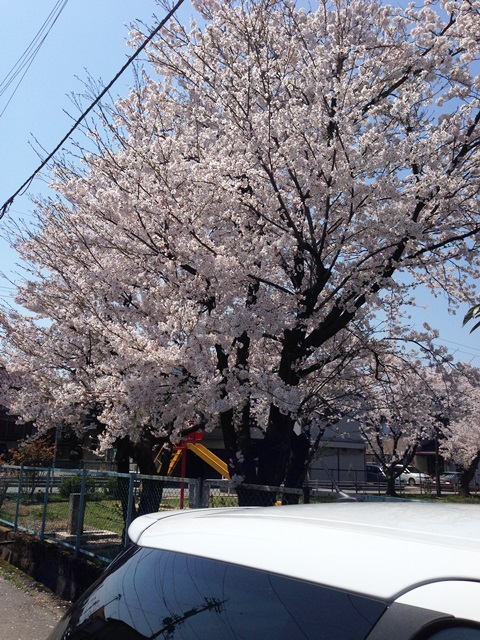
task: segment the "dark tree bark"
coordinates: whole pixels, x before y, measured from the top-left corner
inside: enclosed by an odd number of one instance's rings
[[[459,479],[458,492],[461,497],[471,497],[470,484],[475,476],[476,471],[480,460],[480,452],[471,462],[468,468],[463,469]]]
[[[386,495],[390,497],[395,497],[397,496],[396,487],[395,480],[396,482],[396,476],[392,474],[387,474],[387,482]]]
[[[117,466],[119,473],[128,474],[130,470],[129,465],[130,457],[136,462],[142,475],[156,476],[153,450],[154,440],[146,434],[138,443],[132,443],[126,438],[117,441]],[[162,500],[164,483],[154,479],[142,478],[140,497],[137,505],[133,500],[132,509],[132,518],[149,513],[153,513],[158,511]],[[128,477],[118,477],[117,482],[124,522],[128,519],[128,504],[130,481]]]

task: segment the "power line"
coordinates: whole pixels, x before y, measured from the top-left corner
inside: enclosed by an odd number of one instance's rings
[[[19,80],[5,106],[1,112],[0,115],[1,118],[17,91],[22,81],[55,23],[68,2],[68,0],[58,0],[56,4],[32,41],[0,84],[0,96],[2,96],[22,71],[24,70]]]
[[[29,45],[12,68],[5,77],[0,84],[0,95],[3,95],[10,85],[26,65],[30,63],[35,56],[43,42],[66,5],[69,0],[58,0],[55,6]],[[48,31],[43,37],[40,42],[38,42],[46,28],[48,27]],[[62,6],[59,5],[63,2]],[[48,24],[52,21],[50,25]]]
[[[435,339],[442,342],[445,342],[464,348],[476,351],[480,351],[480,348],[475,347],[468,345],[463,344],[439,337],[439,338]],[[480,353],[479,354],[476,355],[480,355]]]
[[[26,211],[22,211],[14,209],[11,209],[11,212],[14,213],[18,214],[19,216],[26,217],[34,218],[36,217],[34,212],[30,211],[31,212]]]
[[[48,163],[62,146],[69,138],[86,117],[105,95],[124,72],[130,65],[146,47],[155,36],[183,4],[184,0],[178,0],[166,16],[150,34],[142,44],[127,61],[120,70],[105,88],[100,93],[91,104],[76,121],[72,127],[50,154],[21,186],[2,206],[0,210],[0,219],[7,213],[15,198],[18,195],[28,188],[35,177]]]

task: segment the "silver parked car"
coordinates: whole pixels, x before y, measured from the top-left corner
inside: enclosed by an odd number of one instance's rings
[[[439,480],[441,488],[445,490],[458,491],[460,484],[460,478],[463,472],[448,472],[440,474]],[[469,484],[470,491],[476,491],[480,490],[480,477],[476,474]]]
[[[480,512],[470,505],[368,502],[307,505],[261,508],[234,508],[163,512],[140,517],[128,528],[132,545],[112,563],[100,580],[74,605],[52,634],[49,640],[241,640],[454,640],[480,640]]]
[[[399,476],[402,482],[410,486],[419,485],[429,484],[432,482],[432,478],[427,474],[419,470],[413,466],[407,466],[402,472]],[[398,470],[402,469],[402,465],[398,465]]]

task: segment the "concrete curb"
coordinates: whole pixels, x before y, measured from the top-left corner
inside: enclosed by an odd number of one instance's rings
[[[105,565],[94,561],[77,557],[57,545],[39,539],[24,533],[13,531],[5,527],[0,527],[0,558],[22,571],[49,589],[63,600],[74,601],[98,578],[105,569]]]

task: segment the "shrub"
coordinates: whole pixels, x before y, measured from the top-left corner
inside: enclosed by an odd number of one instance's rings
[[[82,481],[82,474],[75,474],[67,477],[63,479],[59,488],[59,492],[62,497],[68,497],[72,493],[81,493]],[[95,480],[91,477],[87,476],[85,484],[85,493],[91,495],[95,493]]]
[[[50,441],[48,437],[45,437],[34,440],[21,440],[18,444],[18,449],[10,452],[10,464],[22,466],[39,467],[46,467],[51,466],[54,456],[54,444]]]
[[[117,500],[121,499],[121,493],[122,493],[119,481],[119,478],[115,477],[109,477],[104,484],[103,488],[105,495]]]

